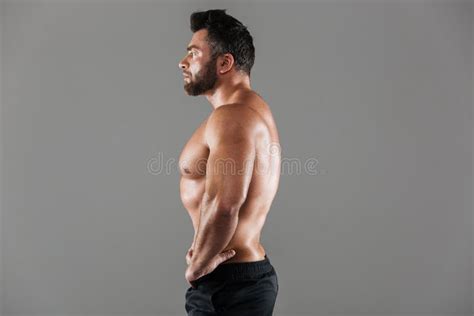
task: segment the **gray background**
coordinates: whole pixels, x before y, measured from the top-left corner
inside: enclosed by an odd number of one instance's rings
[[[189,136],[212,109],[205,99],[186,96],[178,64],[192,35],[189,29],[189,13],[200,9],[223,8],[246,24],[254,37],[256,56],[251,85],[269,102],[279,128],[284,160],[296,162],[303,169],[284,168],[280,186],[261,239],[281,281],[274,315],[377,314],[472,314],[473,290],[472,249],[472,91],[473,3],[469,1],[322,1],[313,3],[192,1],[169,2],[149,1],[63,1],[3,1],[1,5],[2,49],[2,196],[1,213],[2,309],[4,315],[184,315],[185,255],[193,235],[190,219],[179,198],[179,176],[175,162],[169,172],[149,168],[151,162],[176,160]],[[304,164],[317,158],[317,174],[311,174]]]

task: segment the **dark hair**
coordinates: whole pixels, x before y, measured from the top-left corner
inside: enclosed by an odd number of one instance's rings
[[[254,63],[255,55],[255,50],[252,37],[245,26],[240,21],[225,13],[226,9],[220,10],[211,10],[192,13],[190,17],[190,28],[193,33],[206,28],[208,32],[207,41],[210,45],[212,58],[215,58],[219,55],[229,53],[233,55],[236,69],[242,70],[250,76],[251,69]]]

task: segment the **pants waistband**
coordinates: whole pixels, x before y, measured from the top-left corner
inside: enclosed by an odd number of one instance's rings
[[[263,260],[251,262],[238,262],[224,263],[220,264],[217,268],[210,273],[194,281],[197,285],[198,284],[203,281],[210,279],[219,279],[217,280],[226,279],[237,280],[241,278],[250,278],[255,277],[264,273],[267,273],[273,270],[273,267],[267,255],[265,253],[265,257]]]

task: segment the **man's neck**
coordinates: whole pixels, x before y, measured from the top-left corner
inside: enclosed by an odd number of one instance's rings
[[[236,79],[232,81],[226,81],[225,83],[221,83],[217,82],[215,88],[205,95],[207,99],[213,108],[216,109],[221,106],[226,104],[237,103],[241,98],[243,93],[251,91],[250,81],[249,77],[245,77],[240,79]]]

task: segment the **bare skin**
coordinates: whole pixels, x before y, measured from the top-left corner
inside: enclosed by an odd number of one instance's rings
[[[186,255],[187,264],[186,279],[193,285],[192,281],[213,271],[218,265],[234,262],[249,262],[263,260],[266,253],[260,239],[263,226],[278,188],[280,172],[281,154],[277,129],[269,106],[256,92],[251,89],[249,77],[236,70],[232,54],[225,54],[217,59],[217,80],[212,88],[202,93],[213,106],[212,112],[197,128],[182,150],[179,160],[181,176],[180,187],[181,199],[191,218],[194,229],[194,238],[191,246]],[[200,30],[194,34],[190,44],[198,46],[180,62],[179,66],[189,77],[184,79],[187,84],[194,84],[203,72],[206,64],[210,59],[210,49],[206,41],[207,30]]]

